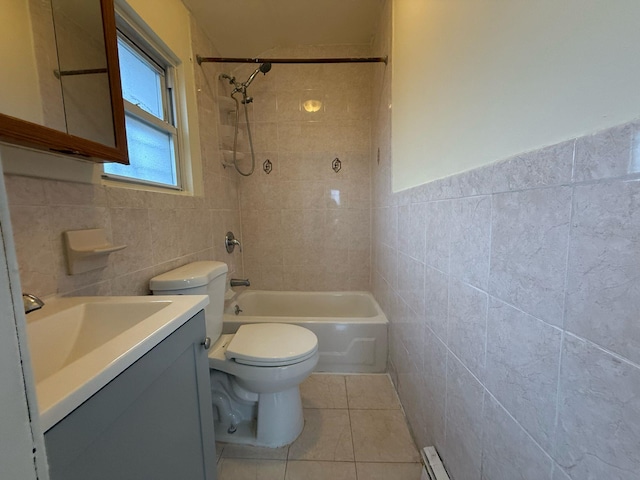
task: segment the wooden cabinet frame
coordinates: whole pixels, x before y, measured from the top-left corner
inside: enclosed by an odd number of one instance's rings
[[[100,0],[103,21],[104,35],[114,128],[115,147],[109,146],[47,127],[6,115],[0,113],[0,141],[66,154],[97,162],[115,162],[125,164],[129,164],[128,158],[125,125],[125,119],[118,60],[116,26],[114,6],[113,0]]]

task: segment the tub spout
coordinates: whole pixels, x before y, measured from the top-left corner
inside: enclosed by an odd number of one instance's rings
[[[250,283],[249,279],[230,279],[230,286],[233,287],[241,287],[239,286],[249,287]]]

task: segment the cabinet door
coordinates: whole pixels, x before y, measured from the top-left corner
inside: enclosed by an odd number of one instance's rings
[[[113,0],[50,0],[0,0],[0,37],[4,42],[0,57],[4,75],[0,77],[0,141],[72,155],[100,162],[109,161],[128,164],[124,109],[120,80],[117,49],[115,17]]]
[[[51,480],[178,480],[216,480],[215,448],[207,353],[201,344],[205,336],[204,314],[201,312],[148,353],[45,434]]]

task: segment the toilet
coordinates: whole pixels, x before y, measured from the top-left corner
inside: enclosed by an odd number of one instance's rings
[[[276,448],[292,443],[302,431],[304,421],[299,386],[313,371],[319,359],[317,338],[313,332],[299,326],[287,324],[267,323],[242,325],[235,334],[222,334],[224,301],[227,284],[226,277],[228,269],[225,263],[213,261],[198,261],[151,278],[150,288],[154,295],[178,295],[201,294],[209,295],[210,304],[205,308],[206,332],[212,343],[208,353],[216,440],[226,442]]]

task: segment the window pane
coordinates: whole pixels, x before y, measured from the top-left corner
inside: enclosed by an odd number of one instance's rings
[[[137,105],[144,110],[160,119],[164,120],[162,100],[162,85],[160,73],[155,69],[151,65],[147,60],[143,58],[121,39],[118,39],[118,49],[123,97],[130,102]]]
[[[130,115],[126,114],[126,127],[130,165],[124,165],[113,163],[104,164],[105,173],[129,177],[152,182],[177,186],[177,178],[175,166],[173,142],[171,134],[153,127]]]

